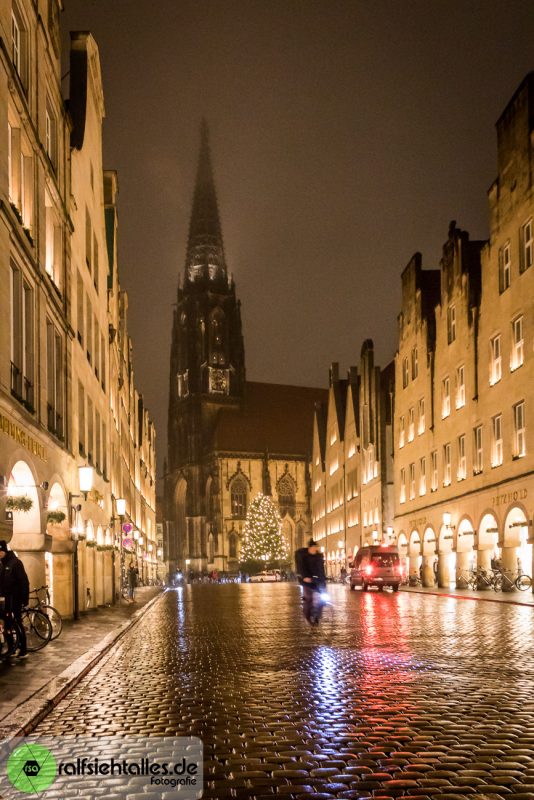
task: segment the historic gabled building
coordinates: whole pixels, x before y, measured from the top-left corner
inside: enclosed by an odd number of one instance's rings
[[[392,441],[394,385],[394,366],[391,362],[383,371],[374,364],[374,348],[371,339],[362,344],[359,367],[351,367],[345,380],[340,378],[338,363],[332,364],[330,371],[330,385],[328,402],[317,406],[314,423],[312,486],[313,533],[324,553],[329,574],[335,575],[351,560],[362,545],[388,542],[392,531],[393,511],[393,445]]]
[[[233,572],[238,569],[240,541],[249,501],[260,492],[271,494],[278,505],[284,533],[291,550],[300,545],[311,530],[309,471],[314,403],[326,394],[321,390],[246,381],[244,347],[240,308],[234,281],[228,273],[212,169],[207,127],[203,126],[184,271],[179,286],[173,324],[171,352],[165,506],[169,571],[181,567],[195,572],[210,569]]]

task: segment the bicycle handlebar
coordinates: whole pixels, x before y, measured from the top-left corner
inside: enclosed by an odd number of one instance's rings
[[[48,585],[44,585],[38,588],[34,588],[30,590],[30,593],[36,593],[44,590],[48,590],[49,586]]]

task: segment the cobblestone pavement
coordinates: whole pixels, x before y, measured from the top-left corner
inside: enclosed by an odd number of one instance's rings
[[[137,603],[111,607],[102,607],[84,614],[79,621],[65,620],[60,638],[52,641],[40,651],[33,653],[24,661],[8,660],[0,663],[0,724],[21,703],[31,697],[53,678],[57,676],[76,659],[121,625],[160,590],[152,587],[142,587],[137,592]]]
[[[490,603],[464,603],[450,598],[408,593],[349,592],[341,586],[332,588],[333,605],[319,630],[309,631],[299,616],[300,588],[289,584],[196,586],[166,593],[117,647],[41,724],[35,733],[177,735],[197,735],[203,739],[205,751],[205,798],[306,798],[435,798],[454,800],[475,796],[480,800],[534,800],[534,614],[532,608]]]

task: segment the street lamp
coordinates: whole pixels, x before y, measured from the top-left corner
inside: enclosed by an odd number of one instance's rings
[[[78,467],[79,479],[79,489],[83,496],[86,501],[88,493],[92,490],[93,486],[94,474],[94,470],[92,466],[85,465]]]
[[[120,518],[124,517],[126,513],[126,500],[123,498],[117,498],[115,502],[116,508],[116,512]]]

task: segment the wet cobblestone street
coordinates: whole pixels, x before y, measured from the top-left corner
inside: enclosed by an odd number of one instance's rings
[[[468,797],[534,799],[534,612],[532,608],[405,593],[359,593],[337,586],[331,589],[333,601],[320,629],[310,632],[300,616],[300,588],[292,584],[250,585],[194,586],[166,592],[119,644],[36,729],[37,734],[87,734],[196,735],[204,741],[205,769],[205,797],[366,798],[424,797],[452,800]]]

